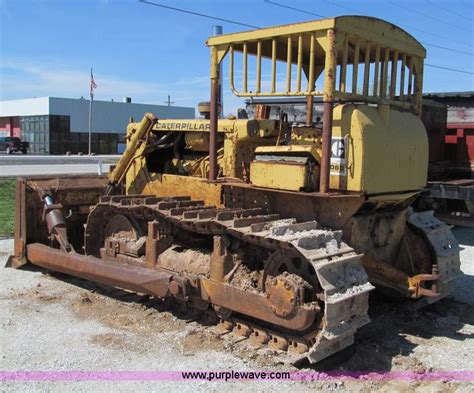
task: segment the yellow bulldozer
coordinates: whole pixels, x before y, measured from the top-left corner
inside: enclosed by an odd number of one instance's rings
[[[96,176],[22,178],[17,181],[14,267],[31,264],[109,285],[146,294],[192,309],[215,321],[215,331],[239,336],[254,350],[271,349],[280,362],[295,363],[307,358],[313,364],[352,344],[357,329],[368,322],[368,296],[375,286],[424,306],[447,295],[454,279],[460,274],[459,246],[448,227],[429,212],[414,212],[409,206],[426,184],[428,156],[427,133],[420,119],[425,48],[408,33],[385,21],[369,17],[345,16],[210,37],[206,42],[210,50],[210,103],[200,106],[205,118],[184,120],[159,119],[147,113],[140,122],[127,124],[127,148],[107,178]],[[277,119],[269,119],[267,107],[258,105],[254,118],[219,118],[220,68],[224,61],[229,67],[230,88],[237,97],[306,97],[306,121],[291,122],[287,113],[280,112]],[[314,112],[314,97],[322,97],[324,109],[320,118]]]

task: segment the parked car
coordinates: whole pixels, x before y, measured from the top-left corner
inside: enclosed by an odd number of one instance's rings
[[[27,154],[29,147],[29,142],[23,142],[17,137],[0,137],[0,151],[6,151],[7,154],[11,154],[14,152],[22,152],[23,154]]]

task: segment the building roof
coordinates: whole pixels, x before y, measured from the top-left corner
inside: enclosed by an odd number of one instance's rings
[[[109,101],[93,100],[92,125],[93,131],[104,132],[123,132],[131,116],[137,121],[141,119],[146,112],[150,112],[159,118],[165,119],[168,118],[195,118],[195,108],[135,103],[128,103],[113,101]],[[56,115],[70,116],[70,126],[72,132],[84,132],[88,130],[89,114],[89,106],[90,100],[82,98],[78,99],[53,97],[40,97],[36,98],[2,101],[0,101],[0,117]]]
[[[424,93],[423,96],[425,98],[474,98],[474,91],[465,91],[463,92],[438,92]]]

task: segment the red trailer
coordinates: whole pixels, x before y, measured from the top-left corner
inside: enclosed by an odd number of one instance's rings
[[[438,217],[453,225],[461,225],[474,226],[474,92],[454,92],[450,93],[435,93],[425,94],[424,99],[422,119],[428,132],[430,152],[428,183],[425,191],[417,202],[418,207],[424,209],[433,209]]]

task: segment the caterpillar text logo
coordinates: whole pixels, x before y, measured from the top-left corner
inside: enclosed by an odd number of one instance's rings
[[[154,127],[154,130],[159,130],[159,131],[163,130],[170,131],[210,131],[210,122],[183,121],[179,122],[180,121],[158,121]]]

